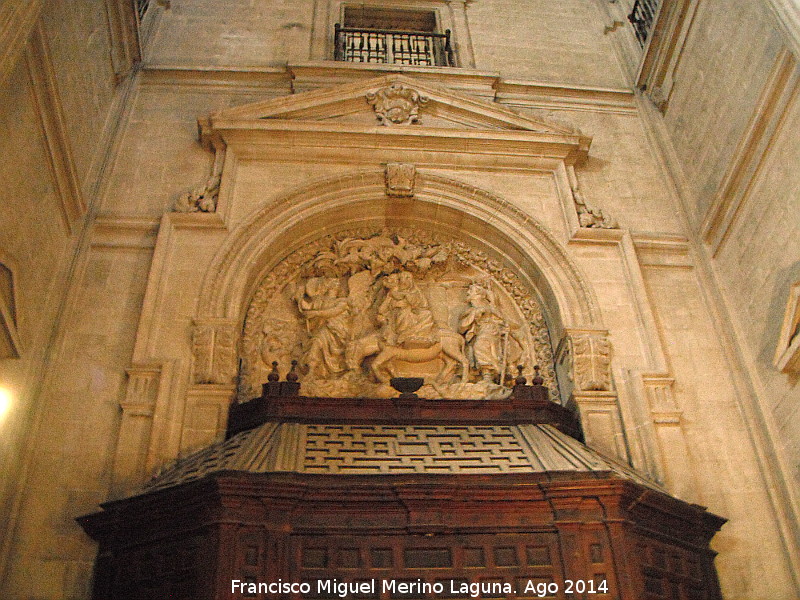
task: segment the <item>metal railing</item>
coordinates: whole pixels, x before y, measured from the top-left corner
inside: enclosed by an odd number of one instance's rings
[[[652,26],[660,0],[636,0],[634,4],[631,13],[627,16],[632,25],[637,39],[640,45],[644,47]]]
[[[335,26],[334,45],[334,60],[352,62],[375,63],[384,63],[421,66],[455,66],[455,58],[450,38],[450,29],[443,34],[428,32],[395,30],[367,29],[342,27],[338,22]]]

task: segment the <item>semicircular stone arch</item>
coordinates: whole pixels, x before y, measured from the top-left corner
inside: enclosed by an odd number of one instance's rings
[[[263,207],[233,231],[207,272],[196,320],[222,319],[235,325],[239,351],[239,398],[246,399],[266,377],[265,367],[272,358],[260,359],[259,370],[254,371],[253,318],[246,324],[256,295],[263,292],[264,282],[282,263],[319,245],[321,240],[357,236],[377,235],[381,232],[416,231],[431,233],[448,246],[458,241],[482,257],[472,264],[473,273],[488,277],[493,270],[495,284],[504,279],[508,299],[527,289],[538,309],[518,312],[517,319],[530,324],[528,340],[538,348],[528,360],[528,370],[535,361],[543,364],[542,373],[555,398],[559,394],[552,350],[568,328],[602,329],[596,300],[577,267],[554,238],[541,224],[508,202],[474,186],[425,172],[418,173],[414,198],[391,198],[386,195],[384,171],[372,170],[316,181]],[[308,381],[306,394],[315,389]]]
[[[552,333],[559,336],[568,328],[603,329],[597,300],[579,269],[551,233],[533,218],[510,203],[488,192],[459,181],[423,172],[418,174],[414,198],[388,198],[385,194],[384,171],[370,170],[313,182],[263,207],[232,232],[207,271],[201,292],[197,318],[222,318],[242,321],[257,284],[284,258],[315,239],[356,227],[373,226],[411,226],[432,229],[486,251],[516,273],[529,288],[538,292]]]

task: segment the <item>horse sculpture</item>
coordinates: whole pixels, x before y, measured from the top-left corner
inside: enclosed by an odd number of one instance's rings
[[[455,373],[456,365],[461,365],[461,381],[466,382],[469,375],[469,365],[465,351],[465,343],[463,337],[455,332],[445,328],[438,328],[438,339],[431,346],[422,347],[388,346],[378,331],[354,341],[348,349],[348,367],[354,370],[358,369],[366,358],[374,355],[370,368],[377,380],[386,384],[396,375],[393,362],[397,360],[413,363],[425,363],[439,358],[443,362],[442,367],[436,377],[439,382],[447,382]]]

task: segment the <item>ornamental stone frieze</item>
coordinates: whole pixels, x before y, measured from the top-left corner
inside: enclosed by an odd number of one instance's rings
[[[428,398],[501,398],[507,396],[519,364],[529,376],[537,364],[555,400],[558,396],[550,338],[539,303],[509,268],[461,242],[416,229],[381,230],[361,229],[322,238],[285,258],[260,284],[247,311],[242,346],[239,399],[243,401],[258,395],[276,360],[284,373],[295,359],[298,363],[304,396],[388,398],[397,395],[388,382],[393,377],[424,377],[425,385],[419,393]]]
[[[376,92],[367,92],[366,97],[367,101],[373,108],[379,123],[383,125],[408,125],[419,121],[418,110],[430,100],[415,90],[400,83],[393,83],[388,86],[380,89]]]

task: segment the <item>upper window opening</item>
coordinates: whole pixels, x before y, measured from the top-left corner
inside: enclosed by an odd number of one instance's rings
[[[13,273],[9,267],[0,262],[0,358],[18,358],[20,354],[20,347],[17,329],[17,312],[14,281]]]
[[[396,10],[379,7],[353,7],[344,7],[343,23],[335,26],[335,44],[334,59],[347,62],[384,63],[417,66],[456,66],[449,30],[438,34],[435,11]]]
[[[149,6],[150,2],[149,0],[136,0],[135,3],[137,14],[140,23],[141,22]]]
[[[656,13],[660,0],[635,0],[631,13],[627,16],[632,25],[637,39],[640,45],[644,47],[653,25]]]

